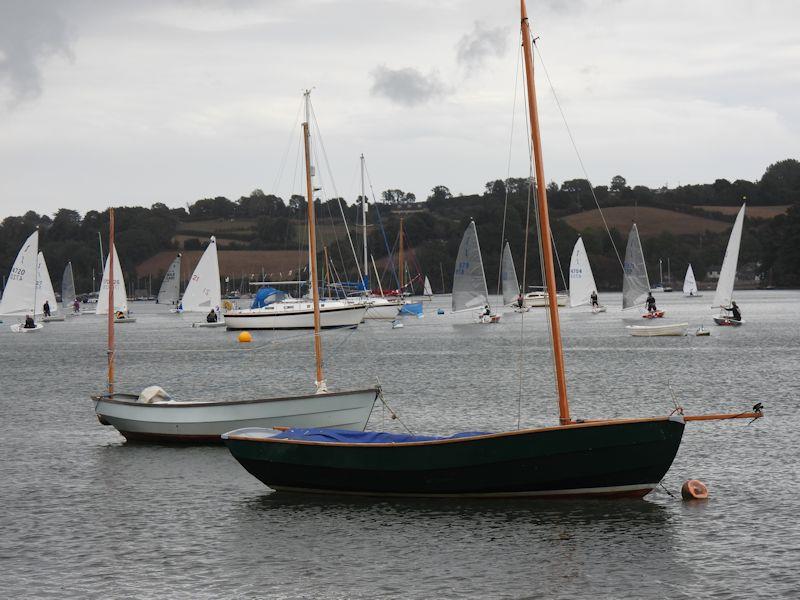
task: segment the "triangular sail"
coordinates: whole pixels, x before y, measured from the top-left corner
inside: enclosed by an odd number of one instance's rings
[[[163,280],[158,294],[157,301],[160,304],[176,304],[180,297],[180,277],[181,255],[179,254],[172,262],[167,270]]]
[[[629,234],[623,268],[623,296],[622,305],[623,311],[639,303],[650,290],[650,286],[642,248],[636,224],[634,223]]]
[[[423,291],[423,295],[426,296],[431,297],[433,294],[431,286],[429,279],[425,275],[424,282]]]
[[[502,296],[504,305],[509,305],[517,302],[520,294],[520,289],[511,252],[508,241],[505,245],[502,258],[501,271]]]
[[[62,278],[62,285],[61,289],[62,303],[65,312],[68,312],[72,307],[76,296],[73,272],[71,262],[68,262],[65,268]]]
[[[684,281],[683,286],[683,291],[684,295],[697,295],[698,290],[695,278],[691,264],[689,264],[687,270]]]
[[[570,306],[575,307],[587,304],[591,301],[591,294],[596,291],[596,285],[583,241],[581,236],[579,237],[573,249],[570,263],[569,278],[569,290]]]
[[[37,304],[35,314],[44,314],[43,306],[46,301],[48,303],[51,313],[57,313],[58,307],[52,283],[43,253],[39,252],[37,268],[38,274],[36,285],[37,285]]]
[[[452,300],[452,308],[454,312],[477,308],[489,304],[488,292],[476,228],[474,221],[471,221],[465,232],[460,245],[454,273]]]
[[[35,230],[27,239],[22,246],[17,256],[7,279],[0,307],[0,314],[7,315],[18,315],[33,314],[34,306],[39,300],[35,298],[36,290],[36,271],[38,251],[38,230]]]
[[[728,243],[720,274],[712,307],[729,307],[731,304],[737,268],[739,251],[741,240],[745,210],[745,205],[743,204],[736,218]]]
[[[197,265],[190,279],[181,301],[181,309],[188,312],[207,312],[211,310],[219,310],[222,302],[217,250],[215,237],[211,236],[208,246]]]
[[[115,246],[112,249],[114,260],[114,274],[113,278],[114,292],[114,312],[119,311],[126,313],[128,310],[126,289],[119,259]],[[109,308],[108,303],[109,277],[109,262],[107,257],[104,267],[103,277],[99,293],[96,314],[108,314]]]

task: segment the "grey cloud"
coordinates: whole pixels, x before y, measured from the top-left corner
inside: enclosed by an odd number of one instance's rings
[[[398,69],[392,69],[380,64],[371,73],[373,80],[371,88],[371,93],[376,96],[382,96],[398,104],[406,106],[414,106],[444,95],[448,92],[448,88],[442,81],[437,73],[433,71],[426,75],[415,68],[409,67]]]
[[[500,57],[505,53],[506,45],[506,29],[502,27],[487,29],[480,23],[476,21],[473,31],[461,37],[457,45],[457,62],[469,72],[479,69],[488,57]]]
[[[10,108],[41,95],[42,87],[41,63],[50,56],[60,54],[71,57],[71,35],[66,22],[56,10],[57,3],[6,0],[0,4],[0,97]]]

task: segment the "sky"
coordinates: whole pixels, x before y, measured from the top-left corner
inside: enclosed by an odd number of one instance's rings
[[[526,132],[519,73],[519,4],[513,0],[215,0],[51,0],[0,0],[0,218],[33,210],[50,215],[63,206],[84,212],[109,206],[165,204],[175,208],[205,197],[225,196],[233,200],[258,188],[285,197],[297,191],[298,114],[304,89],[309,87],[325,157],[325,193],[352,199],[359,191],[358,157],[363,152],[374,191],[397,187],[424,199],[435,185],[446,185],[454,194],[482,192],[488,180],[528,174]],[[544,72],[546,68],[589,178],[598,186],[620,173],[633,185],[659,186],[711,182],[718,178],[757,180],[770,163],[800,155],[800,3],[789,0],[764,2],[735,0],[530,0],[528,8],[541,59],[536,66],[546,178],[557,183],[584,175]]]

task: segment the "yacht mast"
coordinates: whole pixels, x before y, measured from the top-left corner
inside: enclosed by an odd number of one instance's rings
[[[567,393],[564,360],[557,301],[554,262],[543,164],[538,111],[533,72],[532,46],[530,29],[525,0],[521,0],[521,21],[528,103],[536,180],[537,201],[539,216],[540,236],[545,275],[545,280],[548,298],[548,307],[551,327],[550,327],[559,405],[560,424],[565,425],[571,423]]]
[[[365,279],[368,279],[369,270],[367,244],[367,205],[365,192],[364,161],[363,152],[360,156],[361,186],[361,201],[363,237],[363,272]]]
[[[108,312],[107,317],[108,339],[107,358],[108,362],[107,381],[108,395],[114,394],[114,368],[115,342],[114,319],[115,315],[114,302],[114,294],[115,282],[114,275],[115,271],[114,258],[114,209],[109,207],[109,242],[108,271],[109,275],[108,282]]]

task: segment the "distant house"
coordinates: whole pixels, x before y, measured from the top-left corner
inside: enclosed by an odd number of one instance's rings
[[[759,265],[756,263],[748,263],[737,266],[736,281],[746,282],[749,281],[761,281]],[[709,268],[706,273],[706,281],[719,281],[721,266],[716,265]]]
[[[721,266],[717,265],[709,268],[706,273],[705,279],[711,281],[718,281],[720,274]]]

